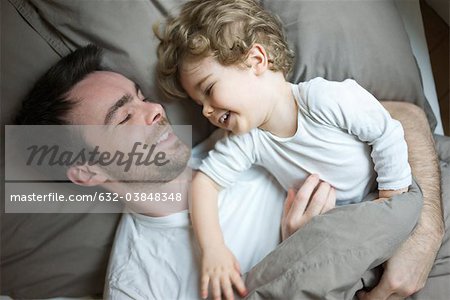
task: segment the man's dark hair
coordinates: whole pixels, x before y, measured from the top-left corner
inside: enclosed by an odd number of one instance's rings
[[[77,50],[61,59],[44,74],[36,83],[33,88],[24,100],[21,108],[15,119],[15,123],[21,125],[63,125],[68,124],[66,116],[76,103],[74,99],[68,99],[67,94],[75,85],[81,81],[88,75],[96,71],[101,71],[106,69],[101,66],[102,54],[102,49],[94,45],[90,44]]]

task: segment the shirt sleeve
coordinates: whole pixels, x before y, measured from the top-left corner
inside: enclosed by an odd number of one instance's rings
[[[229,134],[221,140],[217,142],[213,150],[209,151],[208,156],[203,161],[199,169],[213,180],[220,186],[225,188],[231,186],[235,181],[240,173],[250,168],[257,161],[256,147],[254,141],[258,128],[249,133],[241,135],[235,135]]]
[[[355,81],[350,79],[340,82],[328,81],[322,78],[311,80],[305,91],[306,106],[309,114],[313,120],[327,125],[341,129],[355,136],[360,140],[369,144],[372,148],[371,155],[377,175],[378,190],[396,190],[407,187],[411,184],[411,171],[408,161],[408,151],[401,122],[395,121],[374,96],[364,89]]]

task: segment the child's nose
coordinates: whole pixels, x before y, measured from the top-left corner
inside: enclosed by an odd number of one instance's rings
[[[211,115],[214,111],[213,107],[212,107],[209,105],[204,105],[202,111],[203,115],[206,117],[210,117]]]

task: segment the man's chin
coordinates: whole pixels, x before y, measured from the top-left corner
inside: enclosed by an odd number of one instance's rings
[[[179,154],[183,156],[178,156],[178,160],[174,160],[163,166],[154,166],[148,167],[142,166],[133,168],[127,172],[124,172],[119,169],[111,170],[106,171],[110,176],[109,182],[120,182],[134,184],[161,184],[169,182],[175,179],[186,169],[190,153],[189,151],[181,154]]]
[[[137,164],[135,162],[130,166],[126,166],[112,165],[103,167],[104,172],[108,178],[107,182],[118,182],[130,184],[163,184],[171,181],[175,179],[186,169],[190,156],[190,148],[180,141],[177,141],[175,146],[165,151],[165,155],[164,159],[157,160],[153,158],[154,160],[143,163]]]

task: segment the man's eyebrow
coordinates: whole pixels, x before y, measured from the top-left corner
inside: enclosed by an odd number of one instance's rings
[[[111,106],[106,115],[104,120],[104,124],[106,125],[110,124],[111,121],[114,116],[119,108],[123,107],[126,104],[130,102],[133,98],[133,96],[129,94],[125,94],[118,100],[117,100],[113,106]]]

